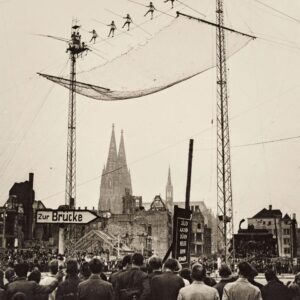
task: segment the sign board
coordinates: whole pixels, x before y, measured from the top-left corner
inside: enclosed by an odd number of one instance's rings
[[[91,211],[87,210],[37,210],[36,213],[36,223],[41,224],[50,224],[48,223],[55,224],[87,224],[93,221],[98,218],[97,214]]]
[[[177,206],[174,207],[173,234],[173,246],[172,257],[178,260],[180,264],[188,264],[190,260],[190,247],[191,225],[192,211],[180,208]]]

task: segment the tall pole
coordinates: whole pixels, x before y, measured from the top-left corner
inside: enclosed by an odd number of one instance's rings
[[[71,63],[70,67],[69,94],[68,121],[67,155],[66,178],[65,200],[65,204],[71,209],[75,209],[76,205],[76,61],[77,57],[88,50],[84,42],[81,42],[81,36],[79,31],[80,27],[75,19],[75,21],[72,27],[71,35],[71,39],[68,46],[67,51],[69,54]],[[74,240],[77,241],[76,231],[76,227],[71,225],[67,226],[68,234],[68,239],[67,237],[69,251],[73,251]],[[60,251],[64,251],[65,243],[61,241]],[[61,237],[63,237],[64,228],[60,229]]]
[[[69,99],[68,122],[68,129],[67,152],[67,156],[66,179],[66,185],[65,204],[71,206],[69,207],[76,208],[76,202],[75,204],[76,198],[76,95],[75,91],[76,73],[76,55],[74,51],[70,51],[70,58],[71,62],[70,71],[70,78]]]
[[[217,205],[218,225],[218,229],[222,237],[222,242],[224,249],[225,261],[227,262],[230,255],[229,251],[230,241],[233,236],[233,213],[232,196],[231,173],[230,148],[228,113],[227,75],[226,58],[226,49],[224,23],[223,0],[216,0],[216,10],[217,26],[216,35],[217,79]]]
[[[186,194],[185,205],[185,209],[190,209],[190,193],[191,181],[192,167],[193,149],[193,144],[194,140],[192,139],[190,139],[189,145],[189,149],[188,166],[187,177]]]
[[[89,50],[83,41],[81,43],[81,36],[79,32],[80,27],[75,20],[75,24],[72,27],[71,39],[69,43],[69,47],[67,48],[67,52],[69,52],[71,64],[70,69],[69,99],[68,116],[68,128],[67,151],[66,181],[65,204],[72,208],[76,208],[76,58],[84,52]]]

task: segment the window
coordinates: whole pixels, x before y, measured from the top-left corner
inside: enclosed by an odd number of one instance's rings
[[[201,223],[198,223],[197,225],[197,229],[201,229]]]
[[[198,242],[202,242],[202,234],[201,233],[197,233],[196,236],[196,241]]]
[[[284,235],[290,235],[290,229],[284,229],[283,231]]]
[[[284,248],[284,254],[290,254],[290,248]]]
[[[263,225],[267,224],[265,223],[267,222],[263,221]]]
[[[273,223],[270,221],[268,221],[268,225],[271,225]]]
[[[283,241],[284,241],[284,245],[289,245],[290,243],[290,239],[288,238],[284,238]]]

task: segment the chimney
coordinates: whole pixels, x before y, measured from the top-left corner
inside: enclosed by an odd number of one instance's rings
[[[269,210],[272,210],[272,205],[269,205]]]
[[[33,188],[34,174],[35,173],[29,173],[29,179],[30,187]]]
[[[292,219],[295,220],[296,220],[296,213],[293,213],[292,215]]]

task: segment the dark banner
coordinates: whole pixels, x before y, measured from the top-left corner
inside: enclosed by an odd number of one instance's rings
[[[189,264],[190,260],[190,247],[191,225],[192,211],[180,208],[177,206],[174,207],[173,234],[173,246],[172,257],[177,259],[181,264]]]

